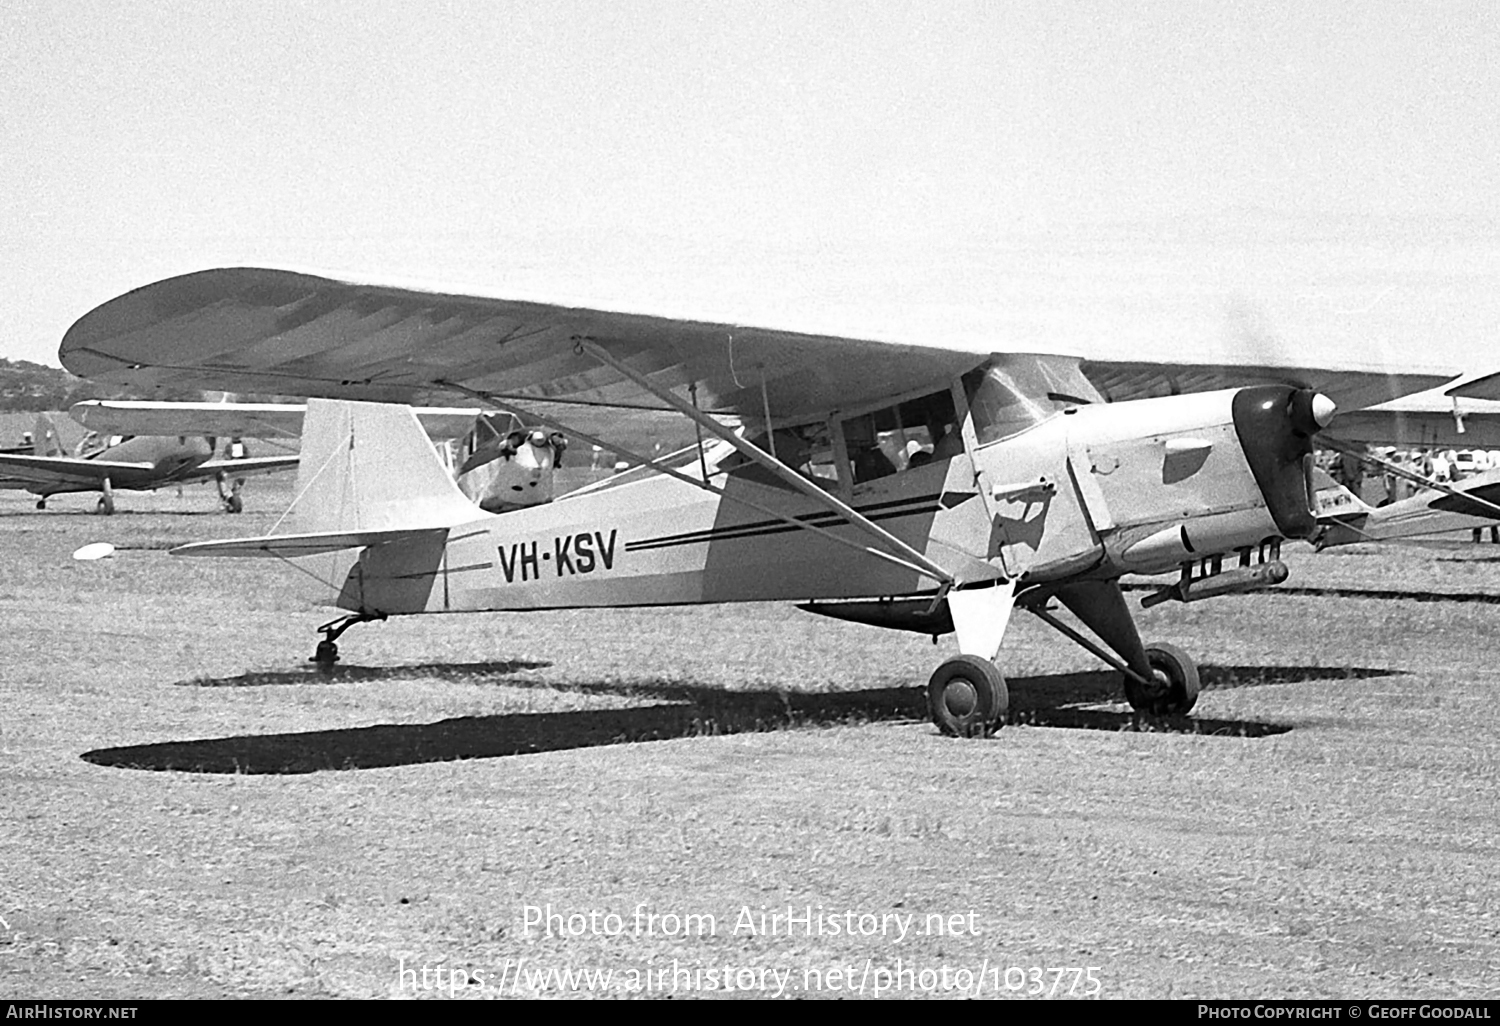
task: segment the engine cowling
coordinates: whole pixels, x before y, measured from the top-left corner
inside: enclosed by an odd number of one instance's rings
[[[1280,385],[1243,387],[1233,397],[1232,414],[1236,432],[1252,473],[1280,533],[1286,538],[1309,539],[1318,531],[1312,476],[1314,465],[1312,436],[1330,421],[1334,410],[1331,400],[1313,390]]]

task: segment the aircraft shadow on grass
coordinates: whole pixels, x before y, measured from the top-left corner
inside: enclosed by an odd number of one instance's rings
[[[734,692],[685,684],[635,685],[554,685],[509,679],[497,684],[657,699],[653,704],[623,709],[534,712],[455,718],[429,724],[380,726],[273,735],[254,735],[93,750],[80,756],[91,763],[122,768],[210,773],[293,774],[333,769],[364,769],[478,758],[491,758],[614,744],[814,726],[926,719],[925,689],[908,687],[832,693]],[[1291,724],[1185,717],[1152,720],[1136,716],[1119,701],[1118,676],[1111,672],[1084,672],[1021,678],[1012,681],[1009,723],[1080,729],[1208,734],[1250,738],[1286,733]],[[1397,671],[1361,668],[1209,667],[1201,669],[1205,690],[1388,676]],[[377,679],[445,669],[441,666],[385,668],[341,667],[337,675],[349,679]],[[484,667],[503,673],[529,664],[515,663],[447,664],[445,674],[471,679]],[[309,680],[309,673],[248,675],[219,682],[289,683]]]
[[[394,679],[431,678],[460,683],[491,683],[509,686],[529,686],[529,682],[517,682],[509,679],[487,680],[496,677],[505,678],[520,671],[546,669],[552,663],[516,660],[467,663],[436,663],[383,667],[366,667],[354,665],[335,666],[331,671],[308,665],[299,669],[248,673],[227,677],[201,677],[175,682],[180,687],[239,687],[367,682]]]

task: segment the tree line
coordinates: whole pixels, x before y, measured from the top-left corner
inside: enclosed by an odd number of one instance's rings
[[[174,389],[147,395],[122,388],[101,385],[75,376],[64,370],[26,361],[0,358],[0,412],[34,412],[66,410],[75,403],[91,399],[148,399],[160,401],[203,401],[203,392]],[[275,401],[270,399],[244,395],[236,397],[241,401]]]

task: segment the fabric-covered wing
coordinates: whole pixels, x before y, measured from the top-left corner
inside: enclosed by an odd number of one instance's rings
[[[1450,396],[1470,398],[1495,401],[1500,399],[1500,373],[1494,373],[1470,380],[1447,390],[1446,394]]]
[[[420,404],[456,386],[498,396],[661,409],[657,397],[583,353],[575,341],[585,337],[660,384],[686,396],[694,384],[698,406],[711,412],[759,416],[765,402],[778,420],[795,421],[938,387],[984,362],[990,351],[1019,351],[1002,338],[983,350],[912,344],[901,339],[853,338],[562,305],[355,283],[284,270],[228,267],[159,281],[105,303],[73,324],[59,349],[62,364],[80,376],[142,388],[165,387],[222,389]],[[1237,367],[1087,359],[1084,369],[1110,398],[1123,399],[1276,380],[1326,388],[1345,411],[1440,383],[1452,375],[1426,374],[1388,378],[1380,368]]]
[[[579,351],[574,338],[586,337],[661,384],[685,393],[696,382],[699,406],[720,413],[759,413],[763,388],[776,417],[794,419],[943,383],[983,362],[986,354],[545,304],[358,284],[281,270],[234,268],[199,272],[148,285],[102,305],[75,323],[63,339],[59,358],[72,372],[93,380],[149,387],[213,388],[421,404],[442,393],[444,382],[505,396],[663,409],[656,397]]]
[[[1453,375],[1427,371],[1389,372],[1382,368],[1204,364],[1172,364],[1084,359],[1080,369],[1109,401],[1124,401],[1266,383],[1285,383],[1314,389],[1330,396],[1344,412],[1358,410],[1433,387],[1450,380]]]

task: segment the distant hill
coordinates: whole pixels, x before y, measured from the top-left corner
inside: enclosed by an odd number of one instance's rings
[[[87,385],[82,380],[63,370],[29,362],[0,359],[0,412],[63,410],[73,401],[69,397],[77,390]]]
[[[66,411],[72,404],[89,399],[149,399],[167,401],[202,401],[205,395],[200,391],[171,390],[164,394],[141,394],[126,389],[101,386],[73,375],[64,370],[26,361],[16,361],[0,358],[0,412]],[[261,397],[240,396],[238,400],[247,402],[275,400]]]

